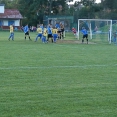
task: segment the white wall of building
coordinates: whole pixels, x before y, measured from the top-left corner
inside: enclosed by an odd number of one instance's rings
[[[8,26],[8,20],[3,20],[3,26]]]
[[[15,22],[14,26],[20,26],[20,20],[15,20]]]
[[[0,5],[0,13],[4,13],[4,5]]]
[[[20,20],[11,20],[14,21],[14,26],[20,26]],[[8,20],[3,20],[3,26],[8,26]]]

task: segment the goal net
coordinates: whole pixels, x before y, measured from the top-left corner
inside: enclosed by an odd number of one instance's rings
[[[113,23],[112,20],[102,19],[78,19],[78,40],[81,40],[82,39],[82,35],[83,35],[81,32],[82,28],[84,27],[86,28],[88,32],[88,36],[89,42],[96,43],[111,43],[112,41],[112,27]]]

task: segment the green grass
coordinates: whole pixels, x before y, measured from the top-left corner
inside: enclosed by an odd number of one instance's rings
[[[9,32],[0,32],[0,117],[116,117],[117,115],[117,53],[117,46],[113,45],[105,44],[78,44],[52,43],[44,44],[39,40],[35,44],[34,39],[36,37],[36,33],[31,33],[31,37],[34,41],[24,40],[24,34],[20,32],[15,32],[15,41],[8,41]],[[75,38],[68,32],[66,39],[70,39]]]

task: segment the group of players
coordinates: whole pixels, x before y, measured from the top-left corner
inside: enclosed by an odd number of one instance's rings
[[[40,38],[41,39],[43,43],[48,43],[51,38],[51,42],[54,43],[52,42],[56,43],[57,39],[61,39],[64,38],[64,33],[63,35],[64,31],[64,25],[61,23],[56,23],[55,26],[53,26],[50,24],[49,23],[47,27],[45,26],[44,28],[43,24],[40,24],[37,28],[37,33],[38,33],[34,41],[37,42],[38,38]],[[31,36],[30,38],[28,23],[26,26],[22,27],[22,31],[24,32],[25,36],[25,41],[28,36],[29,40],[31,40]],[[14,32],[13,25],[10,25],[10,35],[8,39],[10,42],[10,39],[14,40]]]

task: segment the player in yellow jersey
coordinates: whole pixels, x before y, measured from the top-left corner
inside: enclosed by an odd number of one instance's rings
[[[52,31],[53,37],[53,42],[55,42],[56,43],[58,35],[58,31],[56,27],[54,27]]]
[[[14,29],[12,23],[10,26],[10,35],[8,39],[10,42],[11,37],[14,42]]]
[[[38,39],[39,36],[41,40],[42,38],[42,28],[39,26],[37,29],[38,34],[35,40],[35,43]]]
[[[42,42],[45,43],[47,42],[47,38],[48,34],[47,32],[47,28],[45,27],[43,30]]]

